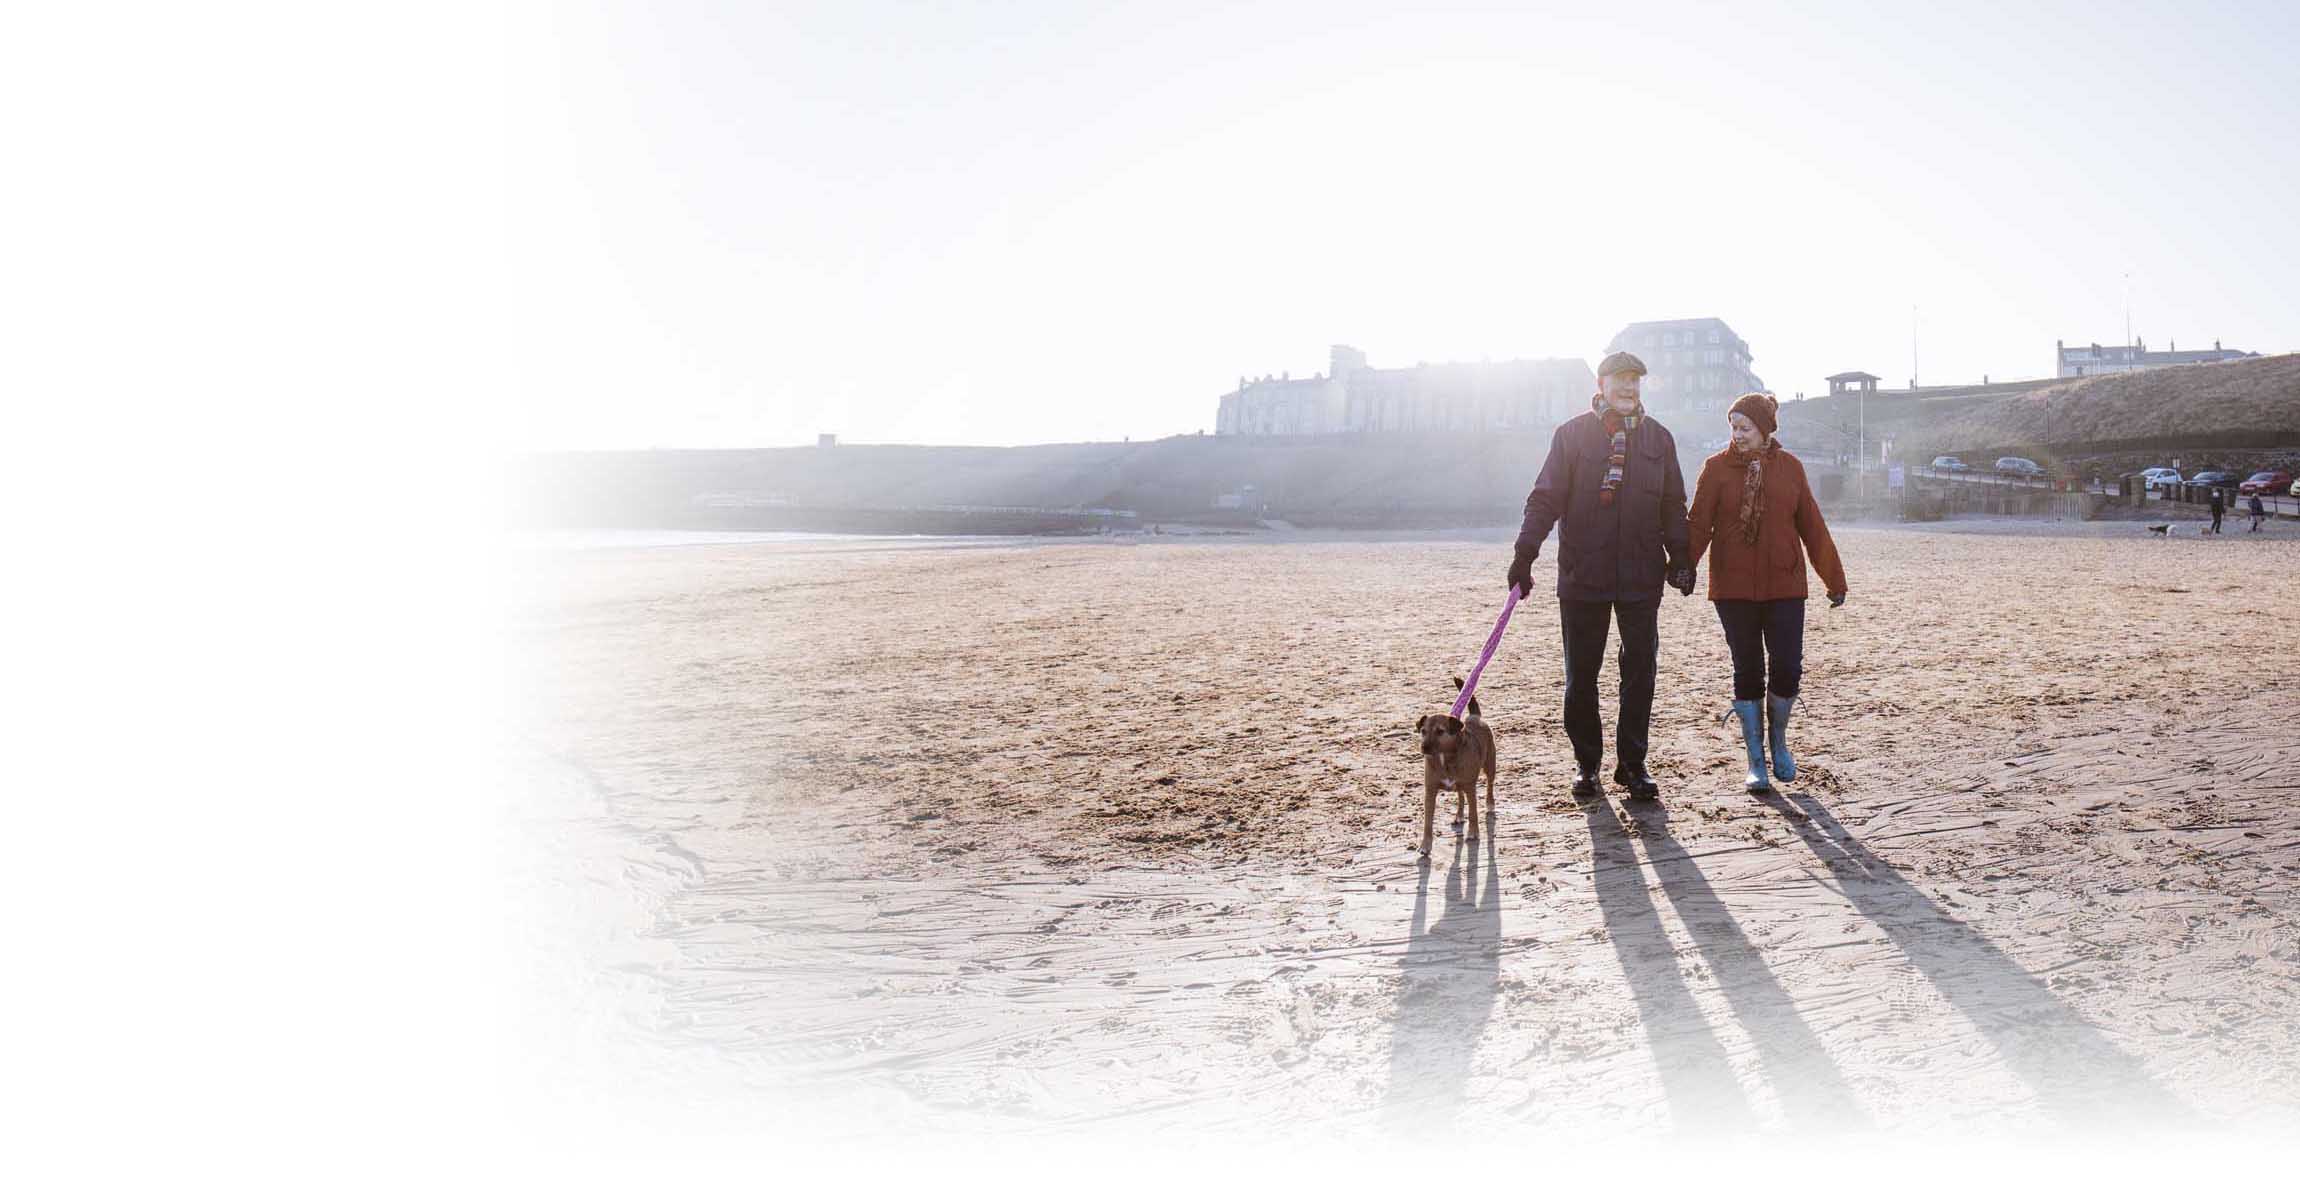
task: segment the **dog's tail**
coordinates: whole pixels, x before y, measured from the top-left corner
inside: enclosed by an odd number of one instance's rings
[[[1472,717],[1481,717],[1481,711],[1476,697],[1473,692],[1470,698],[1467,709],[1468,715]],[[1457,693],[1465,686],[1464,681],[1461,677],[1456,676],[1452,678],[1453,685]]]

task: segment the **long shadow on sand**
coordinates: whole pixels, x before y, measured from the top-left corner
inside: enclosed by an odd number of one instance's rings
[[[1768,792],[1762,799],[1780,814],[1831,874],[1857,909],[1885,933],[1942,996],[1987,1037],[2007,1067],[2029,1087],[2045,1111],[2067,1125],[2088,1130],[2143,1125],[2153,1128],[2191,1115],[2129,1056],[1986,938],[1951,915],[1889,865],[1869,852],[1809,793],[1797,792],[1784,799]]]
[[[1391,1044],[1390,1081],[1384,1105],[1392,1122],[1406,1130],[1443,1132],[1464,1105],[1473,1056],[1494,1009],[1498,990],[1501,900],[1495,838],[1488,836],[1479,848],[1456,839],[1437,920],[1427,923],[1431,865],[1422,863],[1407,948],[1402,964],[1401,994]]]
[[[1740,1028],[1750,1037],[1790,1125],[1803,1131],[1844,1132],[1866,1129],[1870,1125],[1856,1096],[1835,1061],[1798,1012],[1795,1003],[1706,878],[1693,856],[1669,833],[1669,813],[1659,805],[1643,806],[1637,813],[1645,849],[1645,866],[1661,886],[1709,967]]]
[[[1716,1134],[1749,1130],[1755,1119],[1723,1047],[1697,1005],[1679,969],[1677,948],[1664,929],[1651,899],[1635,843],[1607,801],[1599,799],[1584,805],[1592,844],[1592,881],[1608,935],[1631,991],[1658,1072],[1675,1129],[1681,1133]]]

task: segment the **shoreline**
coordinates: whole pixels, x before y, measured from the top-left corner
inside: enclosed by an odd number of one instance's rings
[[[816,532],[598,528],[507,531],[513,550],[542,554],[744,546],[797,550],[866,549],[902,550],[1113,545],[1242,545],[1509,544],[1517,533],[1514,525],[1404,529],[1236,528],[1175,524],[1155,533],[1147,529],[1083,534],[853,534]],[[2074,521],[2037,517],[1970,515],[1931,521],[1855,520],[1831,523],[1830,529],[1965,536],[2030,536],[2069,539],[2146,538],[2147,525],[2168,521],[2176,527],[2174,538],[2194,541],[2205,523],[2194,518],[2148,514]],[[2224,518],[2221,538],[2241,542],[2282,541],[2300,538],[2300,521],[2268,519],[2260,533],[2248,533],[2249,516],[2233,511]],[[1554,556],[1555,534],[1548,548]]]

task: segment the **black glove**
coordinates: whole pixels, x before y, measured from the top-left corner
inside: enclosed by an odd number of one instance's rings
[[[1682,566],[1671,569],[1668,578],[1669,585],[1677,588],[1684,595],[1689,596],[1693,593],[1696,583],[1696,570],[1690,566]]]
[[[1520,598],[1530,598],[1532,583],[1531,571],[1533,559],[1530,555],[1520,554],[1514,557],[1507,574],[1507,582],[1518,591]]]
[[[1843,606],[1847,598],[1845,593],[1832,593],[1827,596],[1831,608],[1835,608]]]

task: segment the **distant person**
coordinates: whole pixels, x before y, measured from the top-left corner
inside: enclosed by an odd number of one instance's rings
[[[1807,558],[1821,577],[1832,609],[1845,603],[1848,587],[1841,562],[1800,461],[1775,438],[1778,402],[1770,395],[1748,392],[1733,402],[1726,416],[1732,433],[1728,447],[1706,460],[1696,482],[1689,521],[1691,561],[1694,566],[1712,549],[1707,593],[1716,608],[1733,664],[1733,709],[1738,718],[1748,762],[1745,786],[1751,792],[1767,791],[1768,749],[1772,777],[1786,784],[1798,776],[1785,734],[1801,686],[1803,625],[1808,591]]]
[[[1690,596],[1695,580],[1688,550],[1684,486],[1672,433],[1641,408],[1641,382],[1646,365],[1624,350],[1608,355],[1598,367],[1599,387],[1589,410],[1560,424],[1526,504],[1507,579],[1521,596],[1531,596],[1533,563],[1553,526],[1560,526],[1557,581],[1565,665],[1563,724],[1575,757],[1574,795],[1586,797],[1598,793],[1604,734],[1596,689],[1610,624],[1617,624],[1621,638],[1614,780],[1637,801],[1657,801],[1660,787],[1646,769],[1658,652],[1657,617],[1665,582]]]
[[[2266,510],[2261,495],[2256,492],[2249,499],[2248,509],[2251,520],[2250,532],[2256,533],[2260,531]]]
[[[2215,535],[2221,534],[2223,517],[2225,510],[2225,501],[2221,489],[2216,486],[2209,488],[2208,502],[2211,519],[2209,533]]]

